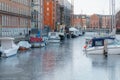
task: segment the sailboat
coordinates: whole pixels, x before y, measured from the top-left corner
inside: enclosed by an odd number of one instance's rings
[[[99,38],[94,38],[90,39],[84,47],[83,50],[86,54],[104,54],[105,52],[104,53],[105,49],[105,44],[106,46],[106,50],[107,54],[120,54],[120,41],[118,41],[113,37],[103,37]]]
[[[90,39],[85,43],[87,44],[83,47],[83,51],[87,54],[120,54],[120,41],[116,40],[115,36],[116,32],[115,23],[115,9],[114,11],[115,7],[115,2],[116,1],[112,0],[112,30],[110,34],[107,35],[109,36],[99,37],[101,36],[97,37],[94,37]]]

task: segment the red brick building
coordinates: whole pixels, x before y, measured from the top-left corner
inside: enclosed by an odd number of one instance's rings
[[[90,16],[90,28],[100,28],[100,15],[94,14]]]
[[[102,28],[107,28],[107,29],[111,27],[111,16],[109,15],[102,15]]]
[[[117,30],[120,30],[120,10],[116,15],[116,26]]]
[[[56,0],[44,0],[43,4],[44,6],[44,13],[43,11],[44,17],[44,25],[49,26],[53,31],[55,28],[56,14]]]
[[[111,27],[111,15],[102,15],[94,14],[90,16],[90,28],[101,28],[110,29]]]
[[[86,15],[75,15],[74,14],[73,19],[72,25],[74,25],[74,27],[86,28],[87,24],[86,17]]]
[[[31,22],[30,24],[31,21],[30,18],[31,14],[30,7],[31,9],[30,4],[31,6],[31,0],[0,0],[0,26],[2,29],[1,37],[2,36],[13,36],[24,35],[28,33],[28,30],[30,27]]]
[[[73,20],[72,24],[73,22],[73,26],[75,26],[79,27],[83,24],[81,24],[82,20],[80,15],[74,15]]]

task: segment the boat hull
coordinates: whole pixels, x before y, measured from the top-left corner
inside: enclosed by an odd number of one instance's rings
[[[90,48],[83,51],[87,54],[90,54],[95,55],[100,54],[104,54],[104,53],[103,49],[104,51],[103,47],[98,47],[96,48],[97,47],[91,48]],[[107,54],[117,55],[120,54],[120,46],[115,46],[117,47],[111,46],[110,47],[109,45]]]
[[[1,51],[2,53],[2,57],[9,57],[17,54],[17,52],[19,47],[16,46],[16,47],[6,50]]]
[[[23,47],[19,47],[19,50],[22,51],[28,50],[30,48]]]
[[[17,46],[14,42],[14,38],[8,37],[1,37],[0,40],[1,44],[0,51],[2,53],[1,57],[7,57],[12,56],[16,54],[17,54],[17,53],[19,46]]]
[[[111,46],[108,48],[108,54],[120,54],[120,46],[115,46],[117,47]]]
[[[84,51],[85,53],[90,54],[103,54],[103,47],[91,47],[93,48],[88,48],[85,50]]]
[[[60,42],[60,39],[49,39],[49,42],[52,42],[55,43],[53,42],[58,43]]]
[[[46,43],[44,42],[33,42],[32,44],[31,42],[32,48],[37,48],[46,46]]]

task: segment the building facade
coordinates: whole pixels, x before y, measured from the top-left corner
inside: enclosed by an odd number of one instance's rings
[[[75,15],[73,16],[74,20],[73,18],[73,23],[74,27],[83,28],[81,29],[86,29],[87,25],[87,17],[88,16],[84,15],[78,14],[80,15]]]
[[[9,36],[16,37],[21,35],[25,35],[28,34],[30,28],[31,22],[31,0],[0,0],[0,24],[1,36]]]
[[[72,5],[68,0],[64,0],[64,23],[66,26],[70,26],[71,24],[71,19],[72,13],[73,9],[72,11]]]
[[[117,31],[120,31],[120,11],[118,11],[116,15],[116,25]]]
[[[32,0],[32,2],[31,7],[32,5],[31,10],[31,14],[32,18],[31,21],[32,23],[31,28],[34,29],[34,28],[38,29],[42,29],[43,27],[43,0]]]
[[[50,30],[55,30],[56,14],[56,0],[44,0],[43,4],[44,8],[43,14],[44,12],[44,26],[48,26],[52,29]]]
[[[111,16],[109,15],[102,15],[102,27],[100,28],[109,29],[111,26]]]
[[[59,30],[61,26],[66,26],[71,25],[71,14],[72,16],[71,11],[72,13],[71,9],[72,9],[70,2],[67,0],[44,0],[44,26],[48,26],[52,29],[50,30],[56,30],[54,31],[58,30],[57,31]]]
[[[94,14],[90,16],[90,28],[94,28],[92,29],[97,28],[101,28],[101,24],[100,15]]]
[[[94,14],[90,16],[90,28],[94,28],[103,29],[101,28],[106,29],[111,29],[111,24],[112,26],[111,19],[111,15],[102,15]]]
[[[74,17],[72,24],[73,22],[73,26],[78,27],[82,27],[81,22],[82,22],[81,17],[80,15],[73,15],[73,19]]]

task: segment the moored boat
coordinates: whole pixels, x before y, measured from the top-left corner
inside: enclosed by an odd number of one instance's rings
[[[98,38],[94,38],[90,39],[87,43],[86,41],[86,45],[84,47],[83,51],[87,54],[104,54],[105,52],[103,51],[106,51],[108,55],[109,54],[120,54],[120,43],[119,45],[117,40],[116,42],[116,39],[112,37],[100,37]],[[106,47],[105,49],[105,45],[106,43]]]
[[[17,54],[17,53],[19,46],[17,46],[14,42],[14,38],[8,37],[4,37],[0,38],[0,40],[1,44],[0,49],[1,54],[2,52],[1,57],[7,57]]]
[[[44,41],[42,37],[30,37],[30,44],[31,44],[33,48],[39,47],[43,47],[46,46],[47,41],[46,43],[45,39]]]
[[[59,32],[49,32],[48,37],[48,42],[60,42]]]
[[[21,41],[18,43],[19,49],[20,50],[29,50],[27,49],[31,48],[31,44],[27,41]]]

